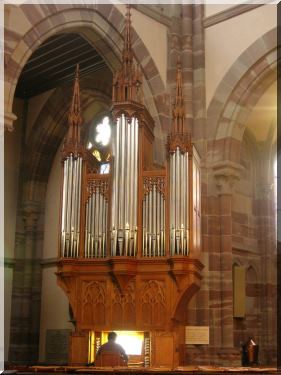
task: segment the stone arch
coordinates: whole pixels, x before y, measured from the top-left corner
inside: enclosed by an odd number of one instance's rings
[[[255,268],[252,264],[249,264],[246,271],[247,271],[246,274],[246,280],[249,282],[253,283],[257,282],[258,278],[257,276],[257,272]]]
[[[277,78],[277,34],[276,29],[272,29],[265,34],[245,50],[234,63],[219,85],[211,101],[207,111],[208,125],[210,132],[210,140],[213,144],[212,150],[209,156],[213,164],[225,160],[231,161],[239,164],[241,143],[245,129],[245,123],[249,114],[256,104],[259,99],[266,90]],[[229,85],[225,84],[228,82],[232,83]],[[253,64],[253,60],[258,62]]]
[[[242,263],[240,259],[236,258],[234,258],[232,262],[232,269],[237,266],[242,266]]]
[[[61,32],[79,32],[91,43],[104,59],[113,72],[120,65],[121,55],[121,48],[123,44],[123,39],[121,35],[124,25],[124,17],[114,4],[89,4],[83,7],[77,4],[43,5],[24,4],[20,7],[28,20],[32,16],[32,21],[35,25],[26,32],[18,42],[11,55],[5,59],[5,75],[7,94],[5,100],[5,113],[12,113],[12,107],[15,90],[21,71],[31,55],[39,46],[43,42],[50,37]],[[134,29],[132,29],[132,41],[136,59],[140,63],[150,92],[152,97],[161,94],[164,90],[164,85],[157,68],[146,47]],[[156,125],[160,126],[158,115],[154,117],[156,121]],[[35,7],[40,7],[40,14]],[[152,104],[157,108],[157,103]]]

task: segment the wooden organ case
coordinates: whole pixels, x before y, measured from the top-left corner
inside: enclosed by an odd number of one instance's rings
[[[62,182],[59,254],[57,276],[58,282],[68,296],[75,321],[75,329],[70,338],[69,364],[86,364],[89,360],[89,340],[94,331],[99,338],[101,332],[113,330],[139,331],[144,333],[144,344],[142,359],[145,366],[175,366],[182,363],[181,353],[184,346],[184,327],[188,302],[200,285],[202,265],[199,260],[200,244],[200,178],[199,157],[191,141],[191,135],[184,132],[184,118],[181,69],[178,64],[175,102],[172,128],[167,140],[167,164],[161,168],[154,166],[152,154],[154,125],[152,118],[142,102],[142,79],[140,70],[134,66],[131,44],[131,30],[130,11],[128,7],[125,30],[125,43],[122,58],[122,68],[114,75],[112,115],[114,120],[112,154],[110,174],[98,174],[93,165],[93,159],[81,140],[82,119],[80,114],[79,73],[77,69],[71,106],[68,118],[69,128],[62,151]]]

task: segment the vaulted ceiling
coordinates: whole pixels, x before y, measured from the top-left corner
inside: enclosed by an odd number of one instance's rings
[[[81,77],[100,70],[106,67],[106,63],[88,41],[78,34],[68,33],[63,33],[52,37],[48,39],[33,53],[22,71],[16,90],[16,96],[22,98],[29,98],[66,83],[73,80],[76,64],[79,63],[80,67],[80,77]]]

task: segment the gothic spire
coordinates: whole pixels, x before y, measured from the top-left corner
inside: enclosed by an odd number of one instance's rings
[[[127,62],[128,63],[132,63],[133,59],[132,47],[131,42],[131,13],[130,6],[128,5],[126,6],[127,10],[126,14],[125,33],[125,40],[123,54],[123,64]]]
[[[185,124],[184,100],[183,95],[182,69],[179,57],[177,63],[176,86],[176,90],[175,101],[172,112],[172,128],[167,140],[167,144],[169,153],[174,153],[177,148],[179,148],[181,152],[186,152],[191,144],[191,134],[186,132],[184,124]]]
[[[133,55],[131,35],[131,12],[130,7],[128,4],[127,7],[126,17],[124,31],[124,46],[122,54],[122,67],[118,70],[114,76],[113,83],[113,102],[122,102],[131,101],[140,102],[142,101],[141,92],[142,76],[139,67],[135,68],[135,65],[133,61]]]
[[[176,95],[175,102],[172,114],[173,114],[173,123],[172,132],[177,133],[184,133],[184,120],[185,116],[184,109],[183,92],[182,85],[182,70],[180,60],[178,57],[177,67],[176,88]]]
[[[68,122],[69,128],[67,137],[66,142],[76,147],[76,146],[80,144],[80,130],[82,123],[81,110],[80,99],[80,95],[79,72],[79,64],[77,64],[76,68],[74,84],[73,88],[73,92],[70,109],[68,115]]]

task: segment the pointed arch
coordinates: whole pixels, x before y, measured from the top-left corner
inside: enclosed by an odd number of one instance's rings
[[[277,78],[277,65],[278,61],[277,50],[277,33],[276,29],[272,29],[256,41],[241,54],[224,77],[217,89],[211,101],[207,111],[209,134],[209,139],[213,145],[210,154],[211,163],[216,163],[223,160],[228,160],[239,164],[241,143],[245,129],[245,124],[249,114],[265,91]],[[252,64],[251,55],[256,55],[256,63]],[[226,85],[225,82],[231,82],[231,85]]]
[[[19,77],[24,66],[33,52],[47,39],[52,36],[61,32],[78,32],[89,41],[103,58],[109,67],[111,71],[115,71],[120,65],[121,57],[121,48],[123,44],[122,34],[124,26],[124,17],[114,4],[88,4],[87,7],[76,4],[63,4],[51,6],[28,4],[24,4],[19,7],[28,20],[32,15],[32,22],[35,26],[29,28],[16,45],[10,55],[6,54],[5,59],[5,112],[11,114],[15,90]],[[160,94],[164,91],[165,87],[158,70],[146,47],[134,29],[132,27],[132,37],[134,53],[137,60],[142,68],[146,81],[146,88],[152,98]],[[157,115],[152,111],[155,115],[156,126],[161,126]],[[158,103],[153,100],[152,107],[157,107]],[[40,12],[37,10],[40,6]]]

